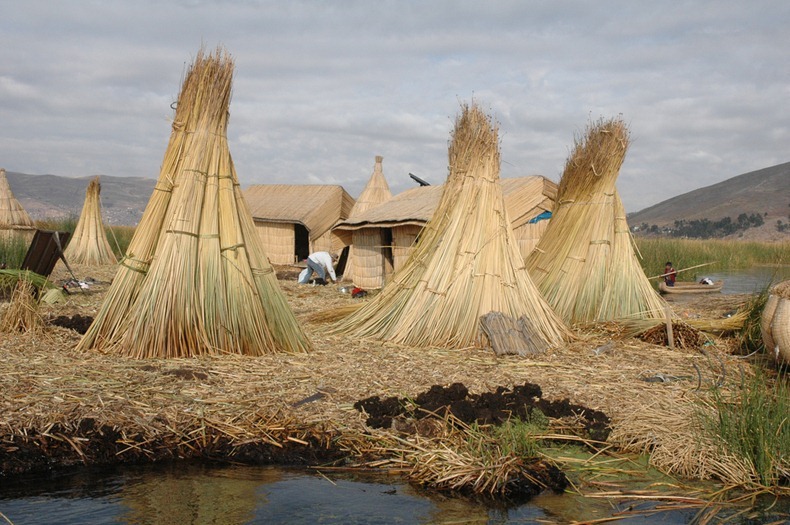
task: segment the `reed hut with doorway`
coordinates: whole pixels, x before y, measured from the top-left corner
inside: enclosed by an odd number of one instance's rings
[[[369,228],[365,229],[350,230],[350,235],[338,236],[350,245],[347,259],[343,273],[343,280],[352,282],[360,287],[373,289],[380,288],[380,267],[382,263],[381,254],[386,244],[391,244],[383,237],[384,229]],[[392,195],[383,173],[383,156],[376,156],[373,172],[366,186],[360,194],[355,203],[347,220],[354,220],[355,217],[363,215],[367,211],[391,199]]]
[[[334,225],[348,217],[354,204],[354,199],[340,185],[301,185],[264,184],[249,186],[243,193],[249,205],[256,231],[267,255],[272,264],[281,265],[290,265],[307,258],[310,253],[317,251],[326,251],[339,253],[347,244],[331,232]]]
[[[0,168],[0,240],[7,241],[18,241],[29,244],[32,239],[36,229],[34,223],[19,201],[15,198],[8,182],[5,169]]]
[[[449,149],[449,175],[433,214],[422,230],[411,256],[381,291],[336,324],[332,331],[417,347],[463,348],[473,346],[486,346],[489,341],[481,318],[495,312],[513,320],[518,319],[528,326],[531,352],[560,344],[571,337],[565,325],[541,296],[528,273],[514,237],[499,178],[500,163],[498,129],[477,105],[465,106],[457,119]]]
[[[101,216],[100,187],[99,176],[90,180],[87,188],[85,200],[79,220],[67,246],[64,251],[64,257],[71,263],[97,266],[117,263],[117,260],[108,241]]]
[[[311,346],[289,306],[263,250],[241,190],[227,143],[227,130],[234,61],[220,47],[212,54],[200,51],[186,74],[177,103],[170,139],[155,188],[99,312],[78,346],[82,350],[93,349],[135,358],[172,358],[231,354],[256,356],[277,352],[303,352]]]
[[[576,138],[575,145],[567,161],[558,189],[557,204],[546,231],[527,260],[530,273],[546,299],[568,324],[574,324],[622,319],[660,318],[664,316],[664,302],[651,285],[638,260],[636,248],[626,221],[626,213],[615,184],[629,144],[629,132],[621,117],[591,123],[584,134]]]
[[[352,281],[358,286],[369,289],[381,289],[391,275],[405,264],[421,231],[433,214],[440,200],[445,185],[432,186],[421,186],[407,190],[362,213],[353,215],[336,226],[333,231],[356,251],[358,239],[368,240],[365,247],[364,272],[355,273]],[[517,243],[522,259],[528,256],[537,243],[549,223],[557,192],[557,184],[542,176],[535,175],[499,180],[514,237]]]

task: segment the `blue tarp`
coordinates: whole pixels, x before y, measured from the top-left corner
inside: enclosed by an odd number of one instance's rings
[[[552,217],[552,212],[548,211],[544,211],[535,217],[529,220],[528,223],[532,224],[538,222],[542,220],[549,219]]]

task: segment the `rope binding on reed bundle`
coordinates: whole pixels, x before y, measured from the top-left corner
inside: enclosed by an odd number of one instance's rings
[[[277,352],[305,352],[311,345],[287,302],[265,253],[240,187],[227,142],[227,130],[234,64],[229,54],[221,47],[211,54],[201,49],[185,77],[176,107],[171,134],[156,186],[98,315],[77,347],[82,350],[93,349],[138,358],[168,358],[231,354],[256,355]]]

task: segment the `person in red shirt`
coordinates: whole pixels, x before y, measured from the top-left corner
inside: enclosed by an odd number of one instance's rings
[[[665,266],[664,273],[664,278],[666,286],[674,286],[675,284],[676,276],[677,272],[673,267],[672,263],[668,261]]]

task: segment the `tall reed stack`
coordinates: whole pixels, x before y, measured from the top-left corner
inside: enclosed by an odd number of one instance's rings
[[[10,240],[14,238],[22,237],[28,241],[32,240],[33,235],[35,231],[35,226],[31,218],[13,194],[9,185],[5,169],[0,168],[0,240]]]
[[[479,318],[495,310],[516,320],[525,315],[538,335],[537,340],[543,347],[561,344],[569,335],[566,326],[543,299],[528,274],[510,226],[499,181],[500,158],[497,128],[478,106],[464,106],[456,121],[449,152],[449,176],[439,203],[432,217],[425,226],[409,259],[377,296],[341,321],[332,329],[362,337],[388,341],[418,347],[460,348],[484,344],[486,339]]]
[[[223,354],[261,355],[272,352],[300,352],[309,350],[310,344],[287,303],[254,229],[251,215],[242,195],[227,143],[227,127],[234,65],[230,56],[219,47],[212,55],[201,50],[186,74],[178,101],[170,139],[156,186],[99,313],[77,347],[118,353],[135,358],[167,358]]]
[[[627,224],[625,210],[615,184],[629,144],[629,135],[626,124],[619,117],[590,124],[583,137],[577,137],[574,149],[568,159],[558,188],[557,205],[546,231],[526,261],[530,273],[546,299],[558,314],[569,324],[625,319],[662,318],[665,303],[650,284],[637,259],[635,245]]]
[[[100,193],[101,188],[98,177],[94,177],[89,183],[86,192],[86,196],[80,217],[74,232],[70,238],[70,242],[64,251],[65,259],[71,263],[95,266],[117,263],[117,260],[108,241],[102,220],[101,212]]]

